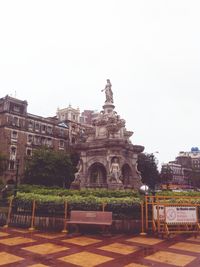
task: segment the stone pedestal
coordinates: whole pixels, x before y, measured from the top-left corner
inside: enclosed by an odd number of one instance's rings
[[[80,190],[81,189],[80,184],[81,183],[72,182],[71,187],[70,185],[70,189],[75,190]]]
[[[108,189],[113,190],[123,190],[124,189],[124,185],[121,183],[108,183]]]

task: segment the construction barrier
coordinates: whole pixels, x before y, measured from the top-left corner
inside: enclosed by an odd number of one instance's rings
[[[186,233],[190,233],[199,234],[200,232],[199,214],[200,204],[198,203],[200,198],[199,197],[195,197],[185,196],[145,196],[145,221],[144,219],[145,227],[145,231],[160,235],[169,237],[171,234]]]

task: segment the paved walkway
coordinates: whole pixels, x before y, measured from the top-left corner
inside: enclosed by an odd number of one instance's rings
[[[156,238],[130,235],[113,235],[110,237],[104,237],[101,235],[87,235],[73,236],[57,233],[57,234],[37,232],[31,233],[25,230],[12,228],[6,229],[0,228],[0,266],[9,267],[22,267],[26,266],[37,267],[43,267],[48,266],[57,267],[61,267],[65,266],[74,267],[80,266],[85,267],[91,267],[95,266],[102,267],[142,267],[146,266],[163,267],[177,266],[196,267],[200,266],[200,237],[196,238],[189,236],[178,236],[169,240],[164,240]]]

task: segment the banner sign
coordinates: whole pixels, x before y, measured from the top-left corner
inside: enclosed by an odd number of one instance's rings
[[[166,223],[170,224],[183,223],[197,223],[198,219],[197,218],[197,214],[196,207],[188,206],[178,206],[180,207],[174,206],[167,206],[165,207],[166,215]],[[164,214],[164,211],[163,212]]]
[[[162,205],[157,206],[159,205],[153,205],[153,216],[154,220],[157,220],[159,215],[159,220],[162,221],[164,220],[164,206]]]

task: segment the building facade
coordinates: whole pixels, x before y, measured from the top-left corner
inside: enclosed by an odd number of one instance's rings
[[[55,150],[59,150],[66,151],[68,148],[73,137],[73,132],[69,133],[71,125],[70,122],[66,123],[61,122],[57,117],[47,118],[31,114],[27,112],[27,108],[28,104],[27,101],[23,101],[9,96],[6,96],[0,99],[0,152],[7,156],[9,162],[8,166],[8,170],[4,173],[3,182],[14,181],[16,177],[16,169],[19,164],[19,179],[23,173],[25,165],[25,160],[27,157],[32,155],[33,150],[43,146],[45,146]],[[76,133],[74,136],[78,135]]]
[[[161,176],[166,172],[166,168],[172,172],[169,172],[169,176],[171,175],[170,179],[169,179],[168,183],[170,182],[171,186],[173,189],[186,188],[200,188],[200,150],[196,147],[194,147],[188,152],[181,151],[176,158],[175,161],[170,161],[169,163],[165,164],[162,165]],[[167,181],[163,181],[164,184]]]

